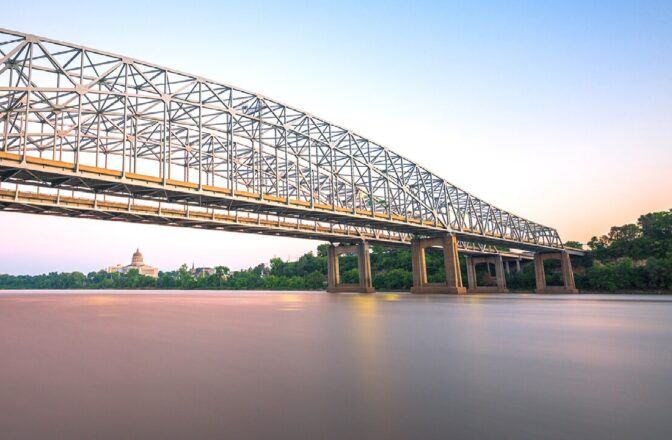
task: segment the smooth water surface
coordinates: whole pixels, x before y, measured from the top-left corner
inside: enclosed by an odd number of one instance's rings
[[[647,296],[545,296],[526,295],[414,296],[405,294],[333,295],[322,293],[164,293],[22,293],[0,292],[0,439],[27,438],[195,438],[358,439],[435,438],[672,439],[672,298]]]

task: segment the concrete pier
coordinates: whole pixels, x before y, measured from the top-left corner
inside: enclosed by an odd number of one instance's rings
[[[455,237],[451,235],[444,235],[443,237],[429,238],[414,238],[411,243],[412,251],[413,285],[411,289],[411,293],[422,294],[438,293],[439,294],[465,294],[467,289],[463,286],[457,248],[457,241]],[[446,281],[442,283],[429,283],[427,280],[427,272],[425,254],[425,248],[439,246],[443,248]]]
[[[504,271],[503,259],[501,255],[495,255],[491,256],[470,256],[466,258],[468,281],[468,293],[490,293],[494,292],[503,293],[507,293],[506,282]],[[490,264],[494,265],[495,273],[496,285],[492,286],[479,286],[477,282],[476,266],[479,264]]]
[[[369,246],[368,242],[364,241],[354,245],[344,245],[336,246],[331,244],[328,248],[328,281],[327,292],[334,293],[342,292],[363,293],[373,293],[375,290],[372,285],[372,279]],[[340,282],[339,263],[339,256],[343,254],[352,254],[356,254],[358,258],[358,264],[359,282],[354,284],[345,284]]]
[[[578,293],[575,284],[569,253],[565,251],[560,252],[536,253],[534,257],[536,285],[535,293]],[[559,259],[561,263],[561,271],[563,282],[563,286],[548,286],[546,282],[544,264],[545,261],[550,259]]]

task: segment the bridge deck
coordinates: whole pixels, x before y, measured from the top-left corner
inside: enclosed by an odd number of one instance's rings
[[[387,217],[361,210],[352,211],[325,205],[313,207],[303,201],[203,185],[171,179],[162,180],[154,176],[130,173],[83,165],[77,171],[74,163],[28,156],[24,159],[18,154],[0,152],[0,180],[12,185],[13,189],[0,189],[0,209],[10,211],[180,226],[334,241],[362,240],[393,245],[410,245],[411,235],[434,236],[449,232],[443,225],[427,223],[418,218]],[[493,246],[532,251],[552,251],[558,248],[531,243],[522,243],[478,231],[451,231],[460,239],[462,251],[472,253],[489,253],[494,251]]]

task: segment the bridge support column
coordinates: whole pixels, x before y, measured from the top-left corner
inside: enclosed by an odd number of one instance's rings
[[[463,294],[467,291],[463,286],[457,248],[457,241],[455,237],[450,235],[446,235],[442,237],[421,239],[417,238],[413,239],[411,243],[412,249],[413,285],[411,289],[411,293],[424,294],[436,293],[443,294]],[[425,248],[439,246],[443,249],[446,280],[444,283],[429,283],[427,280],[427,274],[425,254]]]
[[[327,290],[329,291],[329,289],[338,286],[340,283],[340,270],[339,265],[338,256],[336,252],[336,246],[330,244],[327,249],[328,278]]]
[[[475,268],[475,264],[472,256],[467,256],[465,260],[466,260],[467,280],[468,291],[473,292],[477,285],[477,280]]]
[[[470,293],[507,293],[506,282],[504,270],[503,260],[501,255],[494,255],[496,256],[467,257],[468,291]],[[479,286],[477,282],[476,265],[481,263],[493,264],[495,268],[495,272],[496,286]]]
[[[365,293],[373,293],[375,291],[372,285],[372,277],[368,242],[364,241],[355,245],[340,246],[330,245],[328,248],[328,281],[327,292],[334,293],[342,292]],[[358,258],[358,262],[359,282],[355,284],[347,284],[341,283],[339,269],[339,256],[343,254],[349,254],[354,252]]]
[[[534,259],[536,284],[536,293],[578,293],[575,284],[569,253],[565,251],[560,252],[544,253],[535,253]],[[549,286],[546,284],[544,262],[550,259],[559,259],[561,264],[561,271],[563,282],[563,286]]]

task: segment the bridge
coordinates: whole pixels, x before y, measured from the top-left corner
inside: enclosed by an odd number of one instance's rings
[[[488,290],[476,284],[476,264],[494,267],[497,291],[505,291],[504,261],[534,258],[538,292],[576,292],[569,255],[581,252],[564,247],[556,230],[528,220],[483,201],[405,157],[350,130],[264,96],[201,77],[95,49],[0,28],[0,210],[305,238],[330,241],[328,291],[372,292],[369,243],[412,247],[415,293],[466,293],[457,252],[467,254],[467,273],[470,291]],[[427,248],[441,248],[444,253],[446,281],[439,284],[428,283],[424,255]],[[337,257],[345,252],[359,255],[360,282],[354,286],[340,283]],[[560,259],[563,286],[547,286],[544,271],[544,259]]]

